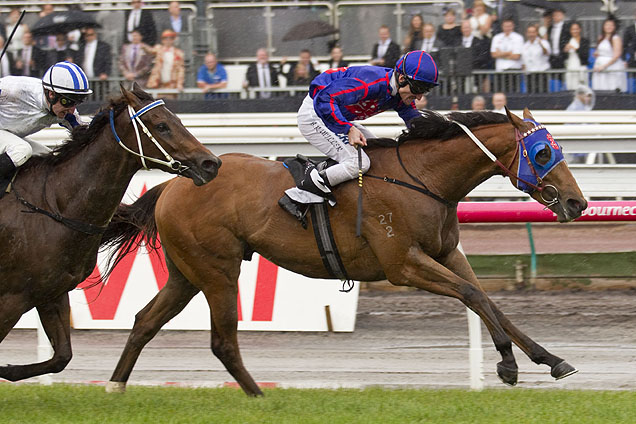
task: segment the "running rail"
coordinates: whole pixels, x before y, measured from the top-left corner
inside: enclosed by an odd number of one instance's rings
[[[537,202],[463,202],[459,203],[457,212],[460,223],[500,223],[523,222],[556,222],[557,218],[555,214]],[[587,208],[575,222],[584,221],[588,222],[613,221],[636,221],[636,201],[590,201]]]
[[[460,223],[502,223],[556,222],[557,218],[555,214],[537,202],[460,202],[458,206],[458,218]],[[575,221],[597,222],[636,221],[636,201],[590,201],[582,216]],[[479,316],[467,308],[469,343],[469,359],[470,389],[475,390],[480,390],[484,387],[482,338],[481,331],[481,322]],[[461,244],[457,247],[464,253]]]

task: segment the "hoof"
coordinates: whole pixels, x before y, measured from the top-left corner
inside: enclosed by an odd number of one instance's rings
[[[502,363],[497,363],[497,374],[500,380],[504,383],[510,386],[514,386],[517,384],[518,370],[509,368],[502,365]]]
[[[110,381],[106,383],[105,389],[106,393],[125,393],[126,389],[126,383],[124,382],[118,382]]]
[[[551,369],[551,376],[558,380],[562,379],[571,375],[579,371],[563,360]]]

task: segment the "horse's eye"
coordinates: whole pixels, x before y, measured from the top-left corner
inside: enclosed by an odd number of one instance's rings
[[[169,127],[166,123],[162,122],[158,124],[155,127],[157,130],[158,131],[162,133],[168,133],[170,132],[170,128]]]
[[[541,166],[545,166],[550,160],[551,158],[552,152],[549,146],[545,145],[544,149],[540,150],[535,156],[535,160],[537,164]]]

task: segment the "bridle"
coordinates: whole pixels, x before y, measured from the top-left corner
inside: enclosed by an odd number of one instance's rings
[[[127,104],[128,113],[136,134],[139,153],[127,147],[122,141],[115,130],[114,121],[114,110],[111,108],[109,112],[110,116],[110,125],[112,133],[120,146],[128,152],[140,158],[143,168],[147,170],[146,160],[166,166],[180,174],[190,168],[184,165],[179,161],[174,159],[170,155],[159,143],[148,129],[140,118],[145,113],[157,107],[165,104],[163,100],[156,100],[137,111],[131,106]],[[154,144],[161,152],[164,156],[166,161],[144,155],[142,142],[138,127],[139,124],[143,132]]]
[[[545,184],[543,180],[538,174],[532,162],[529,157],[525,142],[526,138],[538,130],[545,129],[544,125],[537,125],[522,134],[516,127],[515,129],[516,149],[510,165],[506,166],[491,152],[487,148],[470,130],[468,127],[457,121],[451,121],[459,126],[478,147],[483,151],[485,155],[497,165],[509,177],[525,184],[533,189],[533,191],[538,191],[542,200],[546,203],[546,208],[559,203],[559,194],[558,189],[554,186],[549,184]],[[522,178],[516,173],[510,170],[521,149],[522,155],[526,160],[531,171],[537,181],[536,184],[528,181]]]

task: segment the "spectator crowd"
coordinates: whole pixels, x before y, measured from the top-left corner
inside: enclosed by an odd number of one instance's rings
[[[466,9],[445,7],[438,23],[417,12],[410,17],[405,37],[401,40],[393,40],[390,26],[383,24],[376,25],[377,37],[370,52],[369,64],[392,68],[403,53],[419,49],[426,51],[437,61],[441,72],[453,77],[452,73],[462,76],[456,88],[464,93],[483,93],[520,91],[529,93],[568,90],[584,92],[580,87],[619,92],[629,91],[627,68],[636,68],[636,24],[621,30],[616,19],[610,15],[603,22],[600,37],[590,40],[580,23],[568,18],[565,10],[557,3],[538,20],[520,29],[516,2],[474,0]],[[181,35],[192,31],[178,1],[173,1],[160,13],[146,9],[141,0],[130,0],[130,10],[111,12],[121,14],[119,23],[123,40],[120,46],[101,39],[111,26],[112,16],[100,11],[96,20],[104,22],[103,31],[89,27],[67,33],[33,36],[29,29],[33,22],[17,26],[13,39],[0,63],[0,77],[7,75],[41,76],[47,68],[58,61],[66,60],[80,64],[90,79],[101,80],[117,77],[136,82],[145,88],[184,90],[186,78],[186,65],[192,58],[192,52],[183,48]],[[271,62],[267,48],[257,47],[254,60],[247,68],[242,87],[254,90],[258,98],[269,98],[276,94],[274,89],[286,81],[286,86],[307,86],[321,70],[349,66],[343,46],[333,43],[327,63],[319,64],[308,49],[301,50],[296,61],[285,57],[276,63]],[[197,86],[208,99],[227,98],[228,73],[215,52],[207,52],[200,68],[192,70]],[[5,15],[0,33],[0,49],[16,24],[21,10],[14,7]],[[53,12],[53,5],[44,3],[37,17],[42,18]],[[465,75],[467,67],[471,71],[492,71],[497,79],[485,72]],[[484,98],[476,98],[478,105]]]

